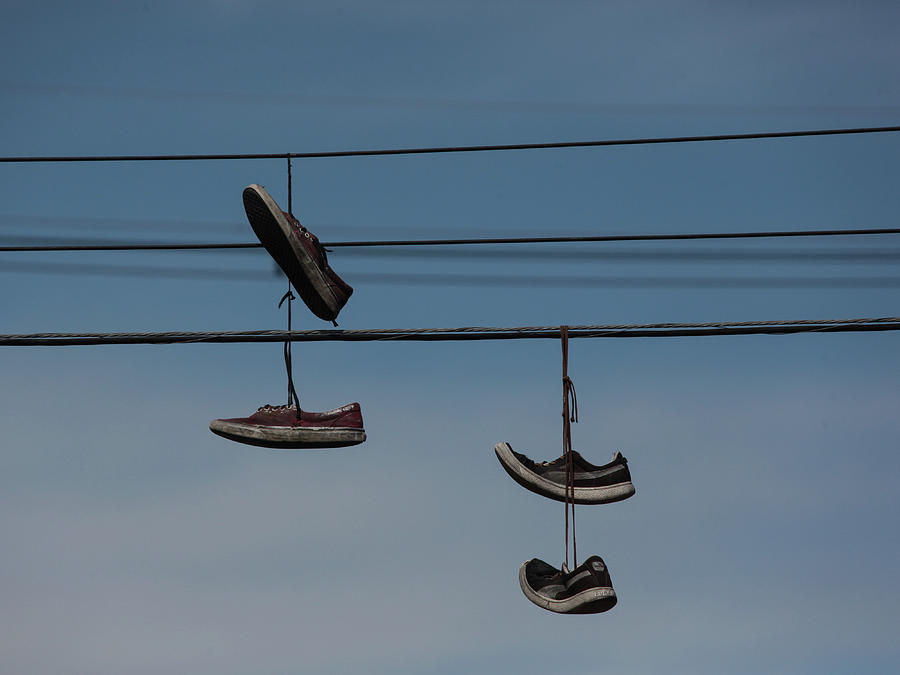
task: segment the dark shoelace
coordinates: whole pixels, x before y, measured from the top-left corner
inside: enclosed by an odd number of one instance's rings
[[[575,513],[574,468],[571,437],[571,422],[577,422],[577,400],[573,381],[568,375],[568,326],[560,326],[562,354],[563,415],[563,455],[566,459],[565,530],[565,564],[567,569],[573,569],[577,566],[577,549],[575,531]],[[573,563],[572,568],[568,566],[569,538],[569,520],[570,504],[571,506]]]
[[[292,365],[291,340],[285,340],[283,350],[287,376],[288,392],[288,407],[292,405],[296,406],[297,416],[298,420],[301,416],[301,412],[299,400],[294,384],[292,374]],[[292,317],[291,306],[292,302],[295,298],[291,290],[289,282],[288,290],[282,297],[278,304],[279,309],[287,299],[287,312],[288,316],[287,327],[289,333],[291,330]]]

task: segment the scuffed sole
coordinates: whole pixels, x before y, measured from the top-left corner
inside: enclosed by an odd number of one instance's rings
[[[601,613],[609,610],[616,605],[617,601],[616,593],[612,587],[602,587],[588,589],[569,598],[559,600],[547,598],[538,594],[528,585],[525,568],[529,561],[527,561],[520,566],[519,575],[520,586],[525,596],[532,602],[542,608],[556,613],[567,614],[590,614]]]
[[[547,498],[562,502],[566,501],[565,485],[550,481],[534,472],[520,462],[515,456],[509,443],[501,442],[494,445],[495,453],[502,466],[515,481],[528,490]],[[635,494],[633,482],[628,481],[608,486],[594,487],[574,487],[574,503],[579,504],[599,504],[610,503],[623,500]]]
[[[306,449],[346,447],[361,444],[367,439],[364,429],[332,427],[306,427],[300,428],[286,427],[262,426],[229,422],[222,420],[214,420],[209,424],[210,431],[226,439],[259,447],[279,449]]]

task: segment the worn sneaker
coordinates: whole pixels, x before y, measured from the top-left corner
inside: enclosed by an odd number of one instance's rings
[[[534,603],[543,608],[553,612],[571,614],[584,614],[605,612],[615,606],[617,599],[608,570],[603,560],[598,556],[591,556],[580,565],[570,572],[557,569],[545,562],[536,558],[522,564],[519,571],[519,582],[525,596]]]
[[[612,461],[602,466],[596,466],[588,462],[577,452],[573,450],[572,457],[574,468],[574,502],[578,504],[601,504],[624,500],[635,493],[626,459],[620,452],[614,453]],[[504,468],[513,479],[528,490],[557,501],[566,501],[566,466],[568,453],[553,461],[537,463],[512,449],[509,443],[501,442],[494,446],[495,453]]]
[[[210,422],[210,431],[230,440],[262,447],[284,449],[323,448],[343,447],[363,443],[366,437],[359,403],[354,402],[326,412],[310,412],[302,410],[298,420],[296,406],[262,406],[252,416],[245,418],[217,419]]]
[[[243,190],[243,202],[249,222],[259,240],[285,273],[308,307],[317,316],[325,320],[333,321],[354,291],[328,265],[326,252],[314,235],[289,214],[282,211],[263,186],[252,184]]]

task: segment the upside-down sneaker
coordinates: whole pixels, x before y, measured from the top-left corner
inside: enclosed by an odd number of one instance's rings
[[[364,442],[366,438],[359,402],[354,402],[326,412],[310,412],[302,410],[298,419],[296,406],[290,405],[276,406],[266,405],[261,407],[251,416],[244,418],[218,419],[212,421],[209,426],[212,432],[227,439],[255,446],[280,449],[327,448],[351,446]]]
[[[534,603],[543,608],[553,612],[571,614],[584,614],[606,612],[616,604],[617,599],[608,570],[603,560],[598,556],[591,556],[580,565],[570,572],[557,569],[545,562],[536,558],[522,564],[519,571],[519,582],[525,596]]]
[[[284,272],[307,306],[315,315],[324,320],[334,321],[354,290],[329,267],[325,250],[315,235],[301,225],[297,219],[280,209],[275,201],[261,185],[251,184],[243,190],[243,202],[249,222],[259,240]]]
[[[573,450],[572,457],[574,472],[574,502],[578,504],[601,504],[623,500],[633,495],[635,491],[626,459],[620,452],[616,452],[609,463],[599,466],[588,463],[578,452]],[[518,483],[527,489],[545,497],[558,501],[566,501],[566,466],[568,453],[550,462],[535,462],[526,456],[513,450],[509,443],[501,442],[494,446],[495,453],[507,473]]]

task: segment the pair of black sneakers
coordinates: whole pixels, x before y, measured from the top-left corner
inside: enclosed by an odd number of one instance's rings
[[[330,268],[326,251],[317,238],[290,213],[282,211],[263,186],[252,184],[243,190],[243,203],[248,220],[258,239],[285,273],[291,284],[309,309],[319,318],[333,322],[354,290]],[[212,420],[210,431],[227,439],[256,446],[285,449],[340,447],[362,443],[366,439],[359,402],[354,402],[326,412],[311,412],[300,409],[299,399],[280,406],[264,405],[249,417]],[[289,353],[286,346],[286,362],[290,373]]]
[[[570,450],[557,459],[549,462],[535,462],[523,454],[514,451],[509,443],[501,442],[494,446],[495,453],[506,472],[519,484],[532,492],[553,500],[563,502],[567,501],[567,470],[572,473],[571,485],[568,489],[568,501],[580,504],[604,504],[623,500],[633,495],[635,491],[626,458],[617,451],[609,463],[599,466],[589,463],[576,451]],[[537,558],[524,562],[519,569],[519,582],[524,595],[538,606],[558,613],[575,614],[599,613],[610,609],[618,602],[608,569],[600,556],[591,556],[570,571],[564,565],[559,569]]]

